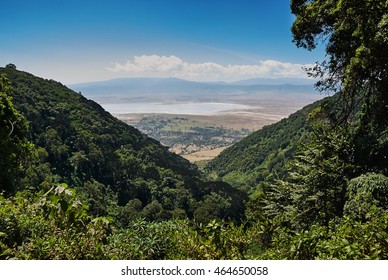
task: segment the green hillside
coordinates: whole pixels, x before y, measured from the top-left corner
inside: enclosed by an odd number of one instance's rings
[[[270,177],[275,178],[282,178],[286,172],[286,165],[293,157],[301,140],[303,140],[311,129],[307,119],[309,113],[323,102],[321,100],[307,106],[286,118],[274,124],[266,126],[244,138],[239,142],[223,151],[220,155],[208,163],[205,170],[213,177],[222,179],[237,187],[250,189],[261,181]]]
[[[202,215],[208,206],[203,201],[210,195],[217,195],[218,199],[227,200],[236,194],[228,187],[219,189],[202,181],[197,168],[181,157],[168,151],[167,147],[141,133],[136,129],[116,119],[96,103],[69,89],[56,81],[43,79],[10,67],[0,68],[0,74],[5,73],[12,83],[14,89],[13,98],[14,107],[26,118],[29,127],[26,139],[35,145],[36,156],[32,167],[28,166],[20,176],[22,179],[15,184],[14,191],[32,187],[37,190],[47,188],[56,183],[63,183],[76,188],[88,205],[90,213],[97,216],[108,215],[113,216],[118,224],[123,225],[136,218],[143,217],[150,221],[189,217],[205,222],[213,218],[219,218],[240,220],[244,212],[242,204],[244,196],[241,192],[236,191],[241,199],[234,202],[232,207],[242,206],[242,212],[234,213],[226,209],[213,215],[206,217]]]

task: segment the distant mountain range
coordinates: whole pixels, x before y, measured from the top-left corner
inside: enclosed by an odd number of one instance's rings
[[[213,96],[222,97],[234,96],[244,94],[249,94],[261,92],[263,93],[280,94],[288,93],[309,94],[314,93],[313,82],[309,84],[305,80],[285,79],[255,79],[247,80],[231,83],[207,83],[195,82],[174,78],[120,78],[111,80],[69,85],[70,88],[90,98],[108,97],[127,98],[145,97],[182,98],[196,97],[196,98]]]

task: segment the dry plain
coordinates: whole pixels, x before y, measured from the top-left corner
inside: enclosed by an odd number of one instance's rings
[[[180,124],[175,121],[178,119],[185,119],[199,127],[207,127],[224,128],[237,131],[247,130],[251,132],[261,129],[263,126],[272,124],[288,116],[304,106],[305,100],[300,102],[295,101],[291,104],[281,104],[283,103],[268,104],[264,107],[262,106],[245,110],[229,111],[217,114],[200,115],[180,114],[130,114],[113,114],[119,119],[141,130],[146,133],[150,128],[139,127],[139,124],[143,122],[145,117],[151,116],[171,121],[174,127],[174,121],[178,131]],[[182,156],[192,162],[204,161],[210,160],[220,154],[224,149],[234,143],[225,142],[223,146],[215,145],[198,145],[190,149],[183,149],[181,145],[176,145],[170,148],[170,150]],[[157,139],[163,143],[163,140]]]

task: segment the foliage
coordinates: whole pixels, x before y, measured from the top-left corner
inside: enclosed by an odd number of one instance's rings
[[[235,190],[234,188],[223,182],[208,182],[201,185],[205,190],[210,188],[211,190],[210,194],[205,196],[202,202],[197,203],[196,211],[195,209],[194,214],[194,218],[197,223],[207,224],[213,220],[220,218],[224,220],[233,220],[239,224],[245,219],[244,215],[245,211],[245,202],[249,199],[245,192]]]
[[[369,210],[366,221],[357,221],[347,216],[330,221],[329,226],[324,226],[314,225],[307,229],[296,231],[291,231],[284,227],[279,227],[273,235],[271,245],[261,256],[261,258],[272,259],[342,259],[346,260],[363,259],[386,259],[388,252],[388,244],[387,240],[388,236],[387,230],[388,226],[388,216],[380,214],[374,206]]]
[[[356,220],[364,221],[369,213],[370,209],[374,207],[382,212],[388,209],[388,202],[387,198],[388,186],[388,178],[382,174],[367,173],[353,179],[349,182],[347,190],[348,194],[348,199],[346,203],[344,208],[344,212],[351,217]]]
[[[34,195],[27,191],[19,192],[12,198],[0,197],[0,259],[134,259],[241,259],[245,257],[250,243],[249,232],[245,229],[244,225],[236,226],[232,223],[222,223],[213,221],[208,224],[198,226],[191,224],[189,220],[175,220],[156,222],[149,222],[143,219],[134,219],[128,222],[125,229],[118,230],[111,226],[111,219],[106,217],[95,218],[87,213],[87,206],[81,203],[75,190],[63,184],[54,186],[48,191],[38,193]]]
[[[23,170],[27,165],[29,153],[31,152],[32,146],[26,139],[27,127],[26,119],[15,109],[12,98],[13,92],[10,82],[4,74],[0,74],[0,79],[0,191],[14,192],[17,188],[18,178]]]
[[[250,242],[250,232],[246,230],[244,225],[236,226],[232,223],[223,223],[212,221],[207,224],[197,226],[193,225],[187,220],[174,220],[152,223],[140,219],[131,222],[127,229],[120,232],[109,237],[109,242],[106,248],[108,257],[112,259],[242,259],[248,257]]]
[[[360,166],[356,156],[358,152],[354,134],[354,127],[350,126],[345,129],[341,126],[333,125],[321,110],[317,109],[309,116],[312,123],[312,131],[289,166],[289,174],[285,179],[266,184],[264,192],[259,198],[258,203],[265,205],[260,208],[264,215],[270,221],[263,231],[272,240],[264,244],[267,249],[263,255],[264,258],[309,259],[329,258],[352,259],[383,258],[387,252],[385,237],[387,233],[386,221],[386,212],[388,208],[386,201],[387,180],[385,175],[372,173],[361,173],[376,167]]]
[[[266,126],[244,138],[237,143],[223,151],[220,155],[208,163],[205,168],[206,172],[221,178],[236,187],[245,187],[252,192],[257,184],[261,181],[268,179],[272,179],[282,178],[285,174],[285,168],[288,162],[292,159],[297,148],[298,143],[304,138],[310,127],[306,119],[311,110],[319,105],[321,101],[315,103],[307,106],[286,118],[274,124]]]
[[[94,259],[103,258],[104,254],[103,247],[109,228],[109,221],[104,218],[92,219],[86,212],[87,207],[78,200],[75,191],[63,184],[54,187],[47,192],[34,195],[26,191],[17,193],[15,197],[7,199],[0,197],[0,225],[1,230],[0,239],[0,257],[3,259]]]
[[[322,103],[321,108],[314,110],[310,117],[311,130],[310,137],[299,147],[299,151],[290,165],[288,175],[281,180],[265,184],[259,202],[265,205],[261,208],[268,220],[265,228],[272,241],[263,244],[268,248],[262,256],[270,258],[305,259],[375,259],[386,258],[387,250],[387,205],[386,200],[387,176],[387,120],[385,116],[387,111],[387,75],[386,42],[383,34],[386,34],[386,16],[388,9],[386,1],[308,1],[293,0],[291,4],[292,12],[297,16],[292,28],[295,43],[299,46],[310,50],[315,48],[319,41],[327,42],[326,49],[328,60],[310,69],[310,74],[320,79],[316,86],[322,90],[332,90],[339,91],[338,98]]]
[[[388,101],[387,87],[388,83],[388,55],[387,51],[388,17],[388,3],[383,0],[376,0],[356,2],[352,1],[330,1],[316,0],[312,1],[298,0],[292,0],[291,5],[292,12],[297,16],[292,28],[294,39],[297,46],[313,50],[319,42],[325,42],[328,60],[310,70],[311,74],[321,78],[317,85],[323,90],[329,89],[341,91],[342,100],[342,115],[340,121],[347,122],[348,116],[360,101],[363,105],[360,130],[360,136],[372,129],[376,136],[386,135],[386,131],[388,123],[386,116]]]
[[[232,223],[224,224],[217,222],[214,220],[205,225],[200,225],[198,229],[188,231],[188,236],[178,236],[179,238],[180,250],[171,256],[174,259],[221,259],[243,259],[249,257],[248,254],[250,243],[250,232],[246,232],[244,225],[237,226]]]
[[[387,230],[388,226],[388,215],[382,215],[372,207],[367,215],[367,219],[363,222],[354,220],[346,216],[345,216],[338,225],[333,221],[330,226],[329,231],[327,234],[328,240],[317,244],[317,248],[318,254],[317,258],[322,259],[386,259],[388,256],[388,244],[387,240],[388,236]]]
[[[357,2],[351,1],[331,1],[316,0],[312,1],[300,0],[292,0],[291,6],[292,11],[296,16],[292,31],[296,45],[310,50],[315,48],[319,42],[325,42],[329,61],[322,63],[323,69],[319,68],[314,69],[315,74],[322,77],[323,73],[328,75],[319,84],[328,87],[339,86],[343,87],[345,93],[355,92],[358,87],[367,86],[369,82],[380,84],[386,82],[387,74],[388,53],[386,49],[388,29],[388,5],[385,1],[377,0]],[[381,94],[386,95],[386,93],[380,91]]]
[[[212,193],[211,187],[200,190],[203,183],[198,168],[179,156],[168,151],[167,147],[141,133],[136,129],[114,118],[96,103],[83,97],[55,81],[42,79],[18,70],[14,67],[0,68],[0,73],[6,73],[12,82],[14,89],[14,105],[20,112],[20,123],[16,124],[17,114],[5,123],[4,138],[7,138],[12,123],[15,127],[10,144],[20,149],[14,152],[11,148],[0,150],[9,153],[14,159],[14,165],[5,164],[4,168],[14,168],[22,162],[15,156],[22,153],[21,144],[16,142],[17,132],[22,129],[15,125],[23,125],[21,114],[23,114],[29,123],[29,131],[25,126],[23,133],[35,146],[30,159],[23,167],[23,174],[8,172],[1,172],[13,176],[19,185],[37,190],[43,185],[62,182],[75,187],[85,203],[89,205],[89,214],[98,216],[113,215],[116,226],[123,226],[129,222],[123,215],[130,210],[129,206],[123,209],[130,201],[139,200],[142,206],[134,208],[141,214],[130,214],[131,218],[145,217],[149,220],[165,220],[177,215],[181,217],[192,217],[198,202],[203,201],[204,197]],[[156,204],[161,207],[158,215],[149,212]],[[216,218],[234,219],[232,217],[220,216]],[[5,89],[10,92],[10,82]],[[8,181],[4,186],[13,186]],[[5,162],[12,161],[4,156]]]
[[[285,182],[279,184],[279,188],[282,190],[286,188],[288,192],[284,193],[279,197],[276,184],[272,187],[276,189],[269,195],[267,208],[270,208],[280,200],[284,208],[285,203],[285,199],[289,199],[289,207],[293,209],[293,222],[296,227],[307,227],[312,224],[320,224],[327,225],[331,219],[342,216],[343,209],[345,201],[347,178],[352,177],[358,171],[353,161],[353,148],[348,138],[348,135],[339,129],[330,129],[324,125],[320,124],[318,128],[316,123],[314,130],[295,158],[290,164],[290,171],[289,176]],[[282,198],[282,196],[287,196],[287,198]]]

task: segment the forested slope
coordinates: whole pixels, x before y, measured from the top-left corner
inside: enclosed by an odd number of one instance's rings
[[[13,63],[0,70],[0,259],[181,259],[194,258],[207,259],[231,257],[242,258],[248,242],[235,235],[236,230],[244,235],[243,226],[234,226],[244,218],[246,194],[222,182],[207,182],[202,180],[195,166],[171,152],[157,142],[112,117],[97,104],[69,90],[58,82],[45,80],[24,72],[17,71]],[[222,221],[231,221],[224,226]]]
[[[208,163],[205,170],[213,177],[221,178],[235,186],[244,187],[249,189],[265,179],[270,177],[279,178],[283,177],[286,172],[286,165],[293,157],[301,140],[303,140],[311,129],[307,119],[309,114],[313,109],[318,107],[323,101],[318,101],[314,103],[306,106],[300,110],[276,123],[271,125],[265,126],[261,129],[251,134],[232,146],[223,151],[220,155]]]
[[[55,81],[42,79],[10,67],[0,68],[0,74],[5,73],[12,83],[14,89],[13,100],[14,106],[25,117],[29,126],[27,139],[35,145],[37,156],[34,165],[26,169],[22,177],[24,178],[15,189],[24,189],[23,183],[38,189],[43,185],[48,185],[58,182],[65,183],[76,188],[89,204],[89,212],[95,215],[113,215],[124,224],[129,220],[139,217],[144,217],[150,220],[163,220],[175,217],[196,217],[200,220],[207,221],[209,219],[198,214],[209,206],[203,203],[207,196],[214,195],[220,200],[229,199],[231,189],[213,191],[212,187],[201,180],[197,168],[181,157],[173,153],[156,141],[141,133],[136,129],[118,120],[105,111],[101,106]],[[219,217],[212,215],[208,218],[227,218],[230,211],[225,210]],[[232,218],[242,217],[243,213],[233,213]],[[242,205],[243,193],[236,203]]]

